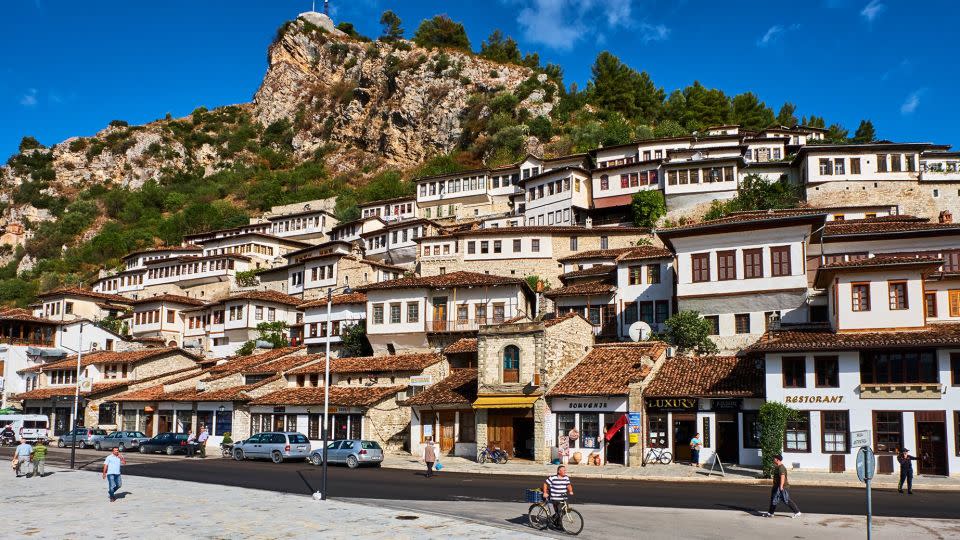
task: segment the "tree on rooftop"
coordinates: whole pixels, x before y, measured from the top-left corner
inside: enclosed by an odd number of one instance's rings
[[[696,311],[680,311],[664,322],[666,328],[665,337],[667,341],[678,349],[681,354],[693,352],[699,355],[713,354],[718,351],[717,347],[709,337],[712,331],[711,324]]]
[[[864,143],[870,143],[876,141],[876,133],[871,120],[861,120],[860,124],[855,132],[851,142],[863,144]]]
[[[470,43],[463,25],[452,20],[446,15],[438,15],[422,21],[414,34],[413,41],[419,45],[426,48],[447,47],[469,52],[471,48]]]
[[[382,13],[380,20],[383,30],[380,39],[384,41],[394,41],[403,38],[404,31],[401,26],[402,21],[398,15],[390,9]]]

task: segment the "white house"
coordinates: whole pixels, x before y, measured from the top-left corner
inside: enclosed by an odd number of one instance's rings
[[[417,218],[417,211],[416,196],[409,196],[368,202],[357,206],[359,210],[362,218],[375,217],[379,217],[385,221],[389,222]]]
[[[181,295],[165,294],[133,300],[133,315],[130,321],[130,334],[135,338],[161,338],[166,346],[184,346],[184,331],[185,309],[194,308],[206,305],[206,301]]]
[[[303,302],[300,298],[277,292],[269,291],[247,291],[236,293],[213,303],[200,307],[183,310],[184,323],[184,343],[193,348],[199,348],[209,357],[220,358],[234,355],[238,349],[248,341],[257,340],[260,334],[256,327],[262,323],[284,323],[286,328],[283,332],[291,342],[298,342],[301,337],[302,314],[296,307]]]
[[[520,185],[527,193],[525,216],[527,225],[549,226],[556,225],[574,225],[584,220],[591,201],[591,176],[589,171],[579,166],[571,166],[550,170],[521,180]]]
[[[320,209],[311,209],[309,203],[304,209],[298,212],[266,216],[266,220],[270,223],[270,234],[280,238],[287,238],[306,241],[314,241],[325,238],[328,232],[337,224],[337,220],[333,214],[326,210]]]
[[[303,312],[303,322],[304,326],[303,341],[309,352],[321,353],[325,351],[326,345],[329,341],[332,351],[338,352],[342,341],[341,335],[345,329],[365,319],[367,296],[363,293],[356,292],[347,294],[339,294],[331,297],[329,318],[327,311],[327,299],[323,297],[299,305],[298,309]],[[328,334],[328,320],[331,328],[329,335]]]

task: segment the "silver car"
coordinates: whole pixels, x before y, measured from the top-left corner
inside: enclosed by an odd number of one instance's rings
[[[310,456],[311,444],[308,438],[300,432],[266,432],[256,434],[245,440],[235,443],[232,456],[237,460],[252,459],[269,459],[276,463],[280,463],[285,460],[305,460]]]
[[[116,431],[95,442],[94,447],[98,450],[108,450],[113,448],[117,448],[121,451],[128,449],[137,449],[141,443],[151,439],[145,433],[138,431]]]
[[[107,431],[97,428],[92,428],[80,427],[59,437],[57,445],[61,448],[67,446],[76,444],[80,448],[94,447],[98,441],[102,440],[107,435]]]
[[[377,442],[368,440],[339,440],[328,443],[327,451],[329,464],[340,463],[345,464],[352,469],[362,465],[371,465],[375,467],[380,467],[384,457],[382,449]],[[322,448],[313,451],[310,455],[309,461],[315,465],[320,465],[324,462]]]

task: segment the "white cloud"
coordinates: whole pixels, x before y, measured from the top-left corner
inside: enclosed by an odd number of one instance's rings
[[[37,88],[30,88],[26,93],[22,95],[19,101],[21,105],[29,107],[37,105],[38,102],[37,97]]]
[[[796,30],[800,28],[800,24],[794,24],[788,27],[787,27],[778,24],[771,26],[757,42],[757,47],[764,47],[780,39],[785,32]]]
[[[925,90],[926,89],[918,89],[909,95],[900,107],[901,114],[906,115],[913,114],[920,104],[920,99]]]
[[[560,50],[569,50],[580,40],[591,34],[596,34],[605,27],[609,29],[628,28],[638,30],[636,37],[644,43],[666,39],[669,35],[669,28],[662,24],[654,24],[636,19],[633,9],[633,0],[515,0],[512,4],[522,6],[518,11],[517,22],[523,30],[526,40]]]
[[[887,8],[880,0],[872,0],[861,10],[861,15],[869,22],[873,22],[876,17]]]
[[[882,74],[881,79],[885,81],[897,76],[904,74],[908,74],[911,70],[911,63],[908,59],[904,59],[895,66],[889,69]]]

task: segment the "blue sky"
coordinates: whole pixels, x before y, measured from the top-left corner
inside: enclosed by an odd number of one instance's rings
[[[854,130],[862,117],[872,119],[880,137],[904,141],[931,141],[959,146],[960,107],[955,102],[960,79],[956,66],[960,46],[950,28],[960,15],[960,3],[937,1],[919,3],[894,0],[811,0],[800,10],[788,11],[789,3],[674,0],[530,0],[442,1],[332,0],[334,21],[351,21],[364,35],[379,35],[379,13],[390,8],[399,14],[409,37],[422,19],[442,12],[465,24],[475,49],[495,27],[516,38],[524,51],[538,51],[543,60],[563,65],[566,83],[586,84],[595,54],[607,49],[638,70],[645,70],[668,92],[697,80],[733,95],[751,89],[776,111],[785,100],[797,104],[797,114],[816,114]],[[279,25],[310,7],[310,0],[170,0],[151,2],[101,1],[5,0],[0,21],[0,161],[14,152],[21,136],[30,134],[49,145],[74,135],[91,135],[116,118],[139,124],[170,114],[181,117],[201,105],[208,107],[250,101],[264,74],[266,49]]]

